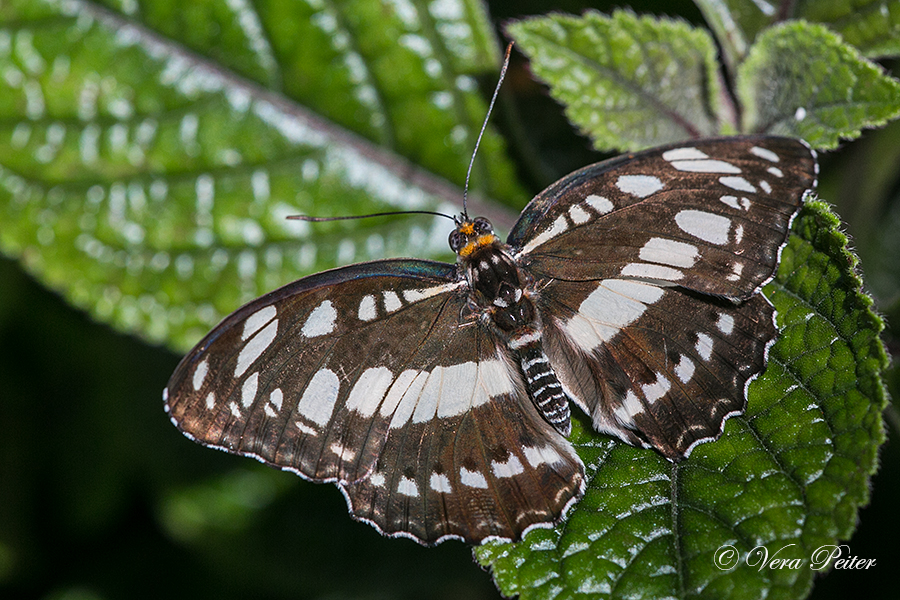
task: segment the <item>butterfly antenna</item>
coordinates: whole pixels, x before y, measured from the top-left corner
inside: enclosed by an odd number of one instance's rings
[[[363,219],[374,217],[402,215],[421,214],[444,217],[456,221],[453,216],[438,212],[421,210],[414,210],[410,211],[394,211],[368,214],[364,215],[341,216],[323,217],[319,217],[303,215],[290,215],[285,218],[292,220],[297,220],[311,222],[328,222],[333,221]]]
[[[468,220],[467,205],[467,196],[470,178],[476,155],[488,122],[497,98],[503,81],[508,68],[513,42],[510,42],[507,46],[498,82],[496,86],[480,131],[475,144],[466,175],[463,197],[463,217]]]

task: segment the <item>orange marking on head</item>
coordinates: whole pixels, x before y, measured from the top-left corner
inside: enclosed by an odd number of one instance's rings
[[[496,235],[492,234],[486,234],[477,237],[475,240],[469,242],[459,250],[459,255],[465,257],[470,255],[477,250],[483,247],[491,245],[498,239]]]
[[[492,244],[498,239],[497,236],[491,233],[491,234],[482,235],[477,238],[475,243],[480,247],[486,246]]]
[[[470,235],[474,233],[474,222],[464,222],[459,227],[459,231],[466,235]]]

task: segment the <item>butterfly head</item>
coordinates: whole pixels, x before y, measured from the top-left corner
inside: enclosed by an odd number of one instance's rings
[[[492,225],[488,220],[482,217],[471,219],[461,215],[456,221],[456,227],[449,236],[449,244],[452,250],[461,258],[469,257],[479,249],[493,245],[500,240],[494,233]]]

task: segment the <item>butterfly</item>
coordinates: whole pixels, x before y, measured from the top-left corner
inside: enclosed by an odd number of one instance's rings
[[[793,218],[817,182],[816,154],[803,142],[782,137],[757,136],[690,141],[621,156],[575,171],[541,192],[526,206],[504,244],[486,219],[458,215],[449,242],[457,264],[411,259],[391,259],[351,265],[305,277],[245,305],[222,321],[179,363],[165,391],[166,410],[174,424],[189,438],[213,448],[251,457],[315,482],[334,482],[345,496],[352,516],[391,536],[407,536],[427,546],[453,537],[475,545],[489,539],[516,540],[533,527],[554,525],[585,491],[585,468],[569,439],[572,404],[585,414],[596,431],[680,461],[698,444],[718,438],[728,417],[744,411],[748,384],[765,368],[767,352],[775,337],[774,308],[759,291],[773,276]]]

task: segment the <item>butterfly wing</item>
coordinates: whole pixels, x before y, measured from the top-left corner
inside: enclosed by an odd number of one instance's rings
[[[814,188],[817,169],[814,151],[798,140],[766,136],[715,139],[672,145],[623,156],[578,170],[547,188],[528,205],[509,235],[508,245],[519,249],[520,262],[536,276],[576,281],[613,278],[646,279],[737,300],[747,298],[772,276],[791,222],[806,192]]]
[[[595,428],[631,443],[655,447],[672,460],[686,456],[695,444],[718,436],[727,417],[744,409],[747,383],[765,367],[767,349],[776,335],[773,307],[756,291],[772,277],[792,219],[807,192],[815,186],[816,166],[814,153],[800,141],[770,137],[747,137],[690,142],[654,149],[590,166],[557,182],[531,202],[510,234],[509,244],[518,249],[517,260],[535,276],[544,323],[544,343],[553,366],[570,395],[592,418]]]
[[[489,536],[514,538],[531,525],[555,520],[582,490],[583,467],[570,444],[538,416],[501,344],[467,309],[468,291],[455,266],[425,261],[397,260],[356,265],[307,277],[256,300],[229,316],[181,361],[167,388],[167,409],[173,422],[188,436],[204,444],[257,459],[315,481],[335,481],[344,492],[352,513],[389,534],[407,535],[425,544],[453,536],[477,543]]]

